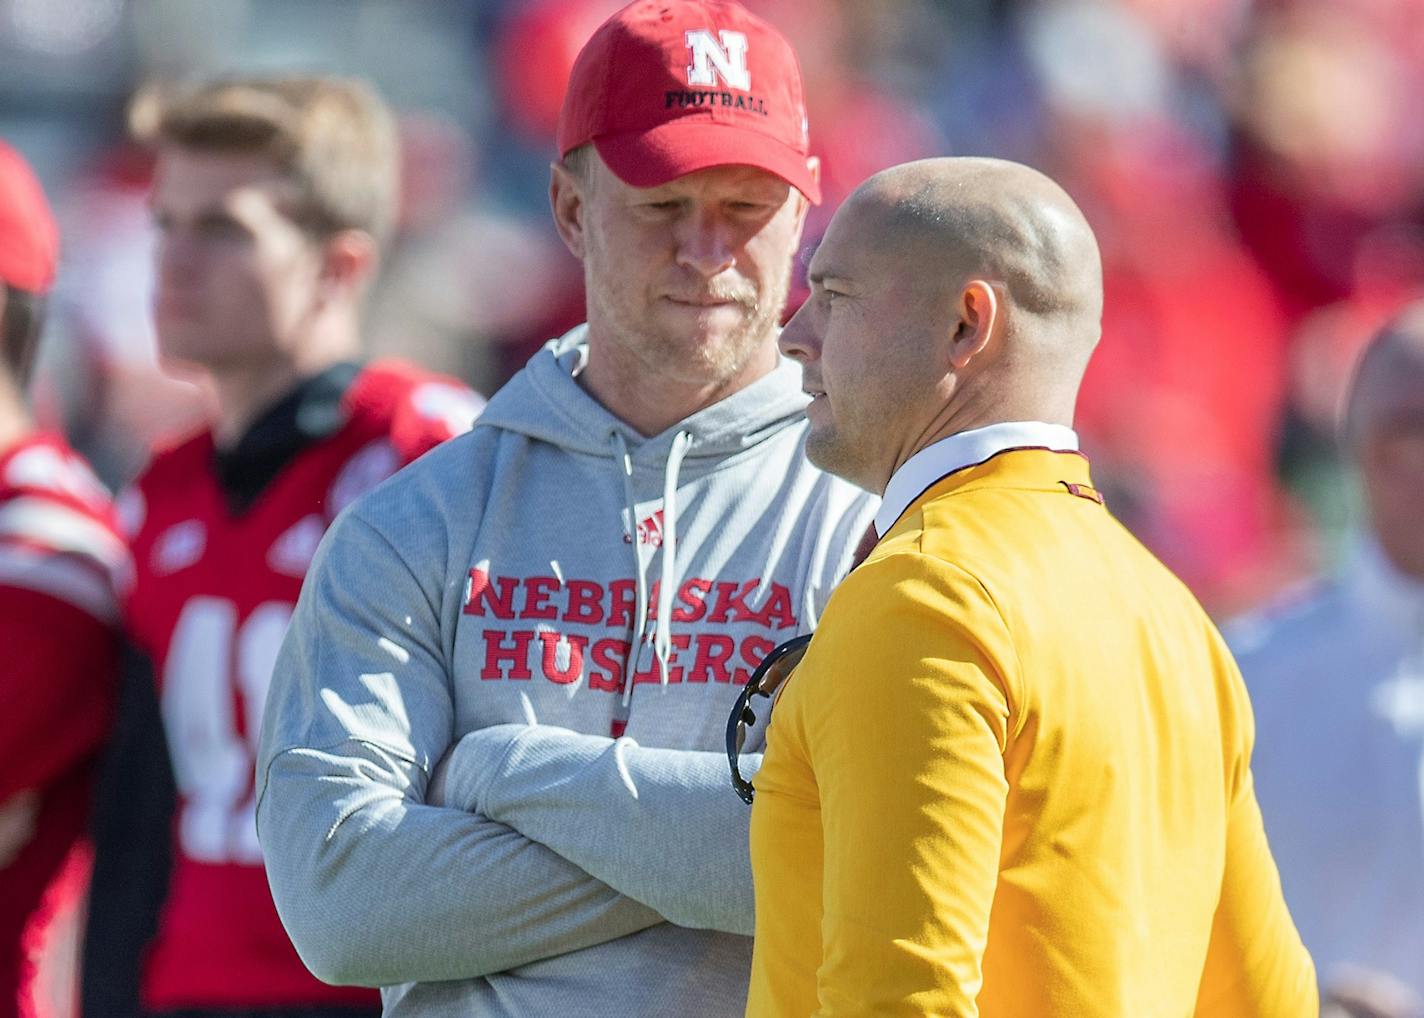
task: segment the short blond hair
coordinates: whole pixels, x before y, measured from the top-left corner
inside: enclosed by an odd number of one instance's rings
[[[170,145],[193,151],[256,154],[268,158],[297,185],[299,196],[286,214],[315,236],[326,236],[345,229],[363,230],[381,242],[389,233],[394,216],[398,175],[399,145],[393,116],[372,88],[358,80],[329,77],[251,77],[216,80],[185,88],[154,87],[141,91],[130,109],[130,126],[136,138],[155,147]]]

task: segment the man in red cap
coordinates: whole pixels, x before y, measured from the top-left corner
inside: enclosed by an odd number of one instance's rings
[[[37,428],[22,396],[39,337],[43,300],[55,277],[59,237],[38,182],[17,152],[0,142],[0,645],[6,658],[0,676],[0,806],[0,1016],[32,1015],[37,958],[50,920],[73,899],[77,861],[72,854],[85,826],[95,754],[111,720],[117,647],[115,585],[128,562],[113,516],[108,493],[60,435]]]
[[[563,110],[550,192],[556,229],[585,269],[588,323],[549,343],[495,396],[471,433],[436,450],[354,505],[335,525],[313,565],[273,675],[258,760],[258,828],[277,909],[305,962],[325,980],[383,986],[386,1016],[742,1014],[753,916],[745,811],[727,786],[724,734],[728,709],[751,671],[776,644],[811,628],[874,511],[871,498],[804,461],[807,398],[795,367],[774,345],[805,213],[819,195],[795,56],[783,37],[735,3],[639,0],[603,23],[576,60]],[[758,743],[741,766],[756,770]]]

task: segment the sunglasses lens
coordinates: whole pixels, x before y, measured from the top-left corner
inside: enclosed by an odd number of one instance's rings
[[[796,646],[791,646],[771,664],[761,682],[759,691],[769,696],[774,694],[799,664],[806,652],[807,644],[803,643]]]
[[[737,764],[737,758],[745,745],[748,727],[754,725],[757,719],[749,704],[752,695],[772,697],[801,660],[810,641],[808,633],[775,647],[756,669],[741,693],[729,721],[728,732],[728,753],[734,787],[744,802],[751,804],[754,790],[752,784],[741,777]]]

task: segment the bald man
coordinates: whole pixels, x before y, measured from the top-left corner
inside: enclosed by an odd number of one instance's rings
[[[811,297],[780,336],[782,351],[802,364],[810,404],[809,458],[883,496],[874,551],[834,593],[804,659],[779,691],[751,816],[757,931],[748,1015],[913,1015],[1104,1018],[1200,1015],[1299,1018],[1317,1013],[1313,968],[1286,911],[1251,787],[1252,716],[1240,676],[1217,631],[1188,591],[1111,517],[1094,487],[1071,424],[1078,385],[1100,331],[1101,285],[1097,244],[1079,209],[1056,184],[1027,167],[991,160],[937,159],[904,165],[870,178],[837,213],[810,266]]]
[[[1357,370],[1347,407],[1344,450],[1361,478],[1366,514],[1363,526],[1337,573],[1225,628],[1257,708],[1260,747],[1254,767],[1265,826],[1276,848],[1284,892],[1327,991],[1389,977],[1408,986],[1413,1003],[1375,1010],[1382,1015],[1424,1015],[1424,794],[1419,781],[1424,765],[1424,301],[1403,310],[1367,347]]]

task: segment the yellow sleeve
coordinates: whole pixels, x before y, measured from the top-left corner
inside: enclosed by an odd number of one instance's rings
[[[921,1015],[974,1016],[997,878],[1008,784],[1002,759],[1011,723],[1005,660],[1013,652],[1003,622],[982,586],[954,566],[914,554],[899,554],[866,563],[849,577],[833,599],[802,669],[814,681],[806,690],[805,736],[821,804],[824,851],[822,953],[817,978],[820,1015]]]
[[[1314,966],[1297,933],[1283,898],[1278,872],[1268,846],[1249,771],[1233,803],[1228,822],[1226,857],[1221,896],[1215,916],[1195,1014],[1199,1018],[1295,1018],[1319,1014],[1318,993]]]

